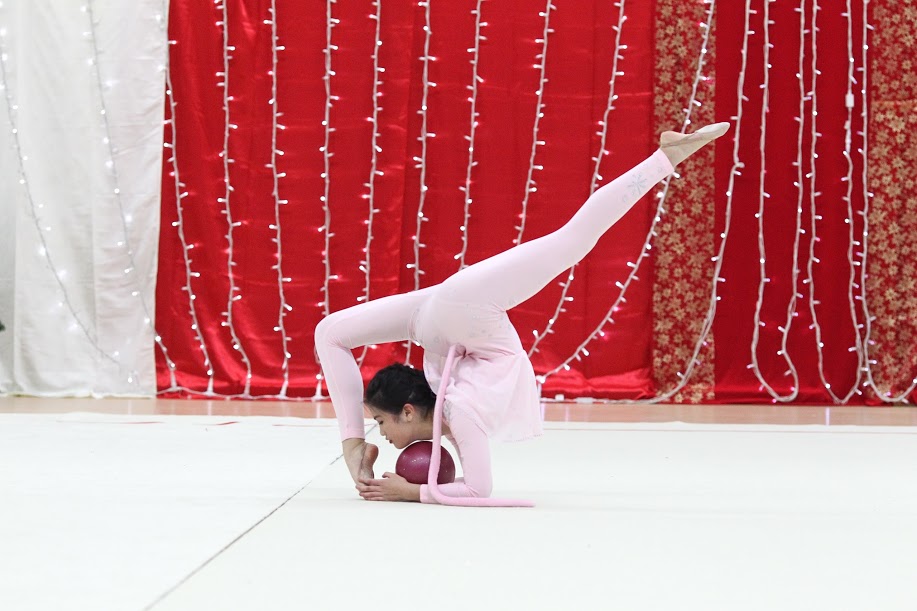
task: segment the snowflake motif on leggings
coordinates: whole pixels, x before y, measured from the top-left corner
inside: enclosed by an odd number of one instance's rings
[[[643,175],[638,173],[633,178],[628,186],[632,190],[634,194],[638,196],[645,192],[648,188],[648,184],[646,179]]]

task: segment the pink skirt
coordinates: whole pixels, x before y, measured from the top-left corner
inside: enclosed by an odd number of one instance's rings
[[[452,303],[441,298],[434,297],[417,311],[412,322],[412,338],[424,347],[424,373],[433,391],[439,389],[449,345],[457,345],[457,352],[445,397],[444,417],[448,424],[452,410],[461,410],[478,422],[489,438],[499,441],[519,441],[542,435],[542,418],[539,393],[533,368],[517,334],[505,312],[464,303]]]

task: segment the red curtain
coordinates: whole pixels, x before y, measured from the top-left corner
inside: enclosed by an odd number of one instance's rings
[[[771,30],[769,111],[762,121],[762,85],[764,77],[763,9],[750,17],[750,27],[757,32],[749,46],[740,157],[746,166],[736,179],[729,242],[724,258],[724,282],[715,330],[717,341],[716,366],[717,398],[729,402],[761,400],[761,382],[749,368],[759,286],[759,195],[761,191],[761,133],[766,121],[765,168],[764,238],[767,282],[763,295],[758,356],[762,378],[782,396],[790,394],[794,385],[789,362],[780,353],[789,300],[797,292],[797,316],[792,319],[787,350],[799,375],[799,400],[821,402],[828,399],[819,377],[815,332],[806,270],[812,233],[810,174],[815,170],[817,215],[815,252],[819,261],[813,267],[817,319],[821,327],[826,379],[842,395],[855,383],[857,371],[854,324],[862,324],[861,312],[854,323],[849,310],[848,210],[843,198],[846,194],[844,147],[847,75],[847,29],[842,3],[824,3],[817,15],[817,88],[804,87],[805,102],[800,115],[799,63],[800,33],[799,3],[770,3]],[[741,52],[745,13],[743,3],[723,3],[719,6],[717,112],[724,121],[737,114],[737,87],[742,61]],[[717,231],[723,231],[728,177],[733,164],[731,145],[717,150]],[[799,277],[793,286],[793,259],[796,237],[798,191],[797,187],[798,117],[804,119],[802,149],[803,188],[800,244]],[[862,157],[854,150],[853,210],[863,211]],[[812,81],[811,33],[804,34],[803,78],[807,84]],[[853,51],[861,51],[862,6],[855,7]],[[854,142],[860,142],[862,100],[856,99],[852,125]],[[817,165],[811,164],[811,122],[817,109]],[[855,236],[863,235],[862,215],[852,216]],[[807,31],[812,27],[811,3],[806,3]]]
[[[476,1],[432,2],[427,125],[431,135],[420,169],[426,5],[382,0],[378,124],[372,123],[376,5],[369,1],[332,3],[330,70],[326,75],[327,3],[276,0],[276,17],[268,0],[236,0],[221,4],[174,0],[169,4],[171,105],[168,98],[156,325],[169,354],[158,359],[160,389],[166,394],[312,397],[318,372],[311,332],[324,313],[353,306],[364,294],[368,272],[370,299],[414,289],[414,251],[422,175],[426,186],[420,242],[421,287],[440,282],[458,269],[463,237],[472,95],[477,111],[465,261],[473,263],[512,246],[522,215],[535,125],[546,1],[481,1],[479,47],[475,55]],[[704,35],[699,21],[710,7],[705,2],[556,0],[550,18],[542,108],[533,176],[538,189],[527,200],[524,240],[558,228],[589,195],[617,49],[616,101],[608,119],[606,150],[599,171],[605,182],[653,152],[657,129],[680,129]],[[706,252],[692,260],[694,282],[680,293],[693,310],[677,322],[679,347],[659,343],[671,331],[655,271],[676,268],[698,252],[681,253],[645,263],[603,336],[545,383],[544,395],[650,398],[675,385],[696,342],[709,299],[714,267]],[[758,287],[758,183],[763,67],[763,2],[754,1],[740,152],[746,167],[736,183],[713,335],[699,358],[710,370],[709,380],[699,368],[700,391],[673,400],[738,402],[770,400],[748,366]],[[847,296],[848,278],[844,145],[847,32],[840,2],[824,3],[819,15],[818,148],[819,264],[815,272],[827,378],[835,389],[854,384],[857,362]],[[779,349],[790,286],[797,203],[795,176],[800,13],[787,3],[771,3],[771,93],[766,144],[768,202],[764,225],[768,276],[758,353],[763,377],[785,395],[792,384]],[[656,198],[648,197],[614,228],[576,271],[561,313],[532,359],[539,373],[550,372],[570,357],[604,318],[641,250],[656,213]],[[717,121],[736,116],[745,13],[743,3],[719,2],[707,69],[697,99]],[[706,165],[678,182],[709,187],[710,226],[692,222],[683,232],[715,256],[724,230],[733,141],[727,136]],[[807,297],[800,299],[788,350],[800,375],[800,401],[828,401],[819,373]],[[510,314],[527,348],[544,329],[560,300],[564,276]],[[364,374],[407,356],[404,344],[367,349]],[[685,213],[675,192],[658,229],[671,244]],[[331,94],[328,173],[325,177],[326,82]],[[376,174],[371,178],[373,129],[377,129]],[[278,58],[274,76],[271,37],[276,26]],[[854,207],[863,211],[862,183],[856,183]],[[802,236],[800,267],[808,260],[808,236]],[[672,34],[685,40],[681,47],[659,43]],[[864,217],[854,215],[854,230],[861,236]],[[804,269],[795,289],[807,295]],[[854,136],[862,130],[857,99]],[[274,111],[281,126],[272,146]],[[670,110],[660,113],[660,99],[668,96]],[[414,347],[410,362],[420,364],[421,351]]]

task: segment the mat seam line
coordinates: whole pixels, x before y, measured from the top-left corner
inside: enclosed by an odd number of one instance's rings
[[[276,507],[238,535],[232,540],[211,556],[173,586],[160,595],[152,602],[143,608],[143,611],[149,611],[162,602],[207,566],[280,509],[299,494],[315,480],[321,472],[318,473],[305,484]],[[330,467],[339,461],[343,456],[343,452],[334,458],[326,467]],[[379,425],[375,424],[365,431],[367,435]]]

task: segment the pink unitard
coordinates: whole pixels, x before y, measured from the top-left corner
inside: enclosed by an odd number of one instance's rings
[[[612,182],[598,189],[563,227],[550,234],[525,243],[463,269],[440,284],[414,292],[382,298],[333,313],[320,322],[315,331],[315,343],[343,438],[364,438],[363,382],[351,350],[365,345],[410,340],[424,347],[424,371],[431,388],[438,389],[450,345],[458,347],[445,397],[443,417],[450,430],[448,437],[458,451],[464,478],[438,488],[448,497],[489,497],[492,487],[489,440],[521,440],[541,434],[539,395],[532,366],[506,311],[535,295],[555,277],[584,258],[602,235],[657,183],[674,170],[662,150],[657,152]],[[421,487],[422,502],[435,502],[426,485]]]

